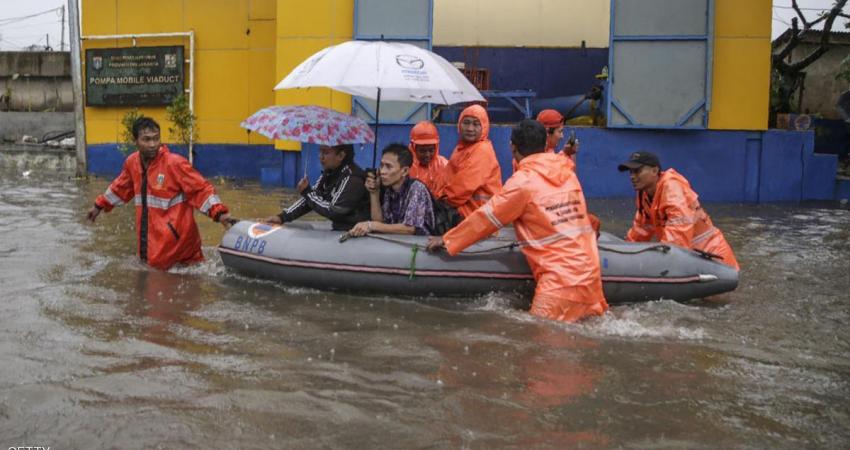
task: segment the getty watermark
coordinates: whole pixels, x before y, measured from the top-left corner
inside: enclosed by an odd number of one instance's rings
[[[13,446],[8,448],[8,450],[50,450],[50,447],[32,446]]]

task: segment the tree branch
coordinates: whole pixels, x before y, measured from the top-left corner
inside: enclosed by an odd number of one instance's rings
[[[810,28],[810,24],[807,21],[802,11],[799,7],[797,3],[797,0],[792,0],[792,7],[795,11],[797,15],[803,23],[804,25],[804,31],[805,31]]]
[[[792,71],[801,71],[820,57],[829,49],[828,45],[830,40],[832,27],[836,18],[843,9],[843,7],[847,4],[848,0],[837,0],[830,11],[826,15],[821,17],[825,21],[819,46],[816,50],[801,60],[795,63],[789,65],[788,69]],[[792,0],[792,4],[796,6],[796,0]]]
[[[773,55],[774,64],[781,63],[787,67],[784,63],[784,60],[799,43],[801,35],[798,28],[798,22],[797,18],[792,18],[791,31],[788,41],[785,46],[780,52]]]

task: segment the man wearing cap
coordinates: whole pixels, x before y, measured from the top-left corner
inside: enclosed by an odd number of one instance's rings
[[[411,131],[409,148],[414,157],[414,161],[410,168],[408,175],[423,182],[432,193],[437,192],[444,168],[448,164],[448,160],[439,154],[439,135],[436,127],[430,121],[421,121],[414,126]]]
[[[557,110],[551,109],[546,109],[539,112],[536,118],[537,122],[541,123],[546,129],[547,136],[545,152],[550,153],[554,153],[558,145],[563,138],[564,134],[564,123],[565,119]],[[578,148],[577,140],[573,142],[567,142],[561,153],[568,157],[568,167],[575,171],[575,158]],[[515,159],[512,163],[513,170],[515,173],[519,167]]]
[[[631,154],[629,160],[618,166],[619,172],[629,171],[632,184],[636,192],[636,212],[632,227],[627,233],[626,240],[637,242],[656,240],[716,255],[720,261],[739,270],[739,266],[731,247],[719,229],[714,226],[709,216],[701,206],[687,179],[673,169],[661,170],[659,158],[651,152],[640,151]]]
[[[557,111],[553,109],[546,109],[539,112],[536,120],[546,127],[547,135],[546,152],[555,152],[558,145],[563,138],[564,134],[564,124],[565,118]],[[569,157],[570,161],[574,163],[576,154],[578,149],[578,141],[566,143],[562,151],[565,155]]]

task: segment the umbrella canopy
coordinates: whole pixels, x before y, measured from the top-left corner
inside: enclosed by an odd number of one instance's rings
[[[426,49],[403,43],[380,41],[350,41],[323,49],[303,62],[278,84],[275,89],[326,87],[350,94],[373,99],[442,104],[449,104],[485,100],[478,91],[457,68],[440,56]]]
[[[259,110],[241,123],[242,127],[272,139],[290,140],[329,146],[344,144],[350,144],[369,143],[375,141],[375,135],[367,123],[359,118],[330,109],[312,105],[274,106]]]

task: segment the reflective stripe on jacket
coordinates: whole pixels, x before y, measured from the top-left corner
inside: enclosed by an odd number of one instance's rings
[[[656,187],[655,195],[651,200],[646,192],[639,192],[636,197],[636,211],[632,227],[627,233],[626,240],[639,242],[654,240],[674,244],[686,248],[700,250],[720,256],[721,261],[739,270],[739,266],[731,247],[719,229],[714,226],[709,216],[701,206],[698,200],[698,196],[684,177],[672,168],[661,172]]]
[[[455,148],[445,169],[441,186],[435,194],[436,198],[443,198],[451,205],[456,208],[463,217],[467,217],[474,211],[486,202],[502,188],[501,177],[501,170],[492,143],[488,138],[490,125],[488,116],[485,109],[479,105],[472,105],[464,110],[461,114],[458,123],[459,133],[463,118],[471,116],[477,118],[482,124],[482,134],[478,141],[471,143],[460,141]]]
[[[139,257],[153,267],[166,270],[177,263],[191,263],[203,260],[201,249],[201,238],[193,214],[193,209],[197,209],[209,217],[214,218],[229,211],[216,194],[212,185],[181,156],[170,152],[166,145],[162,145],[154,159],[145,170],[138,152],[134,152],[125,160],[121,173],[112,182],[104,194],[98,196],[95,203],[108,213],[114,207],[132,201],[136,207],[136,226]]]
[[[444,235],[445,246],[452,256],[504,226],[513,223],[516,231],[516,235],[537,283],[531,313],[559,320],[575,320],[569,310],[577,304],[599,306],[588,309],[600,314],[608,308],[602,289],[600,262],[595,235],[588,217],[584,195],[575,173],[567,168],[566,157],[550,153],[540,153],[525,157],[519,164],[519,170],[506,183],[503,189],[483,206],[474,212],[459,225]]]

